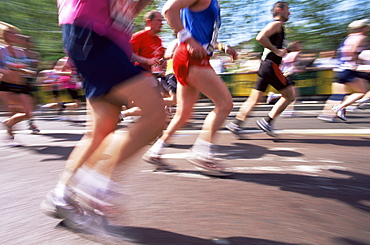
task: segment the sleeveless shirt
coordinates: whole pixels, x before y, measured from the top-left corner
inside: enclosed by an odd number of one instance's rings
[[[213,51],[218,34],[218,31],[221,25],[220,8],[217,0],[211,0],[210,5],[205,10],[196,12],[192,11],[188,8],[181,9],[180,15],[183,25],[192,35],[208,52],[211,55]]]
[[[269,37],[270,41],[277,49],[281,49],[284,48],[285,42],[285,33],[284,28],[282,25],[281,32],[276,33],[273,35]],[[270,60],[279,65],[281,64],[282,58],[274,53],[270,50],[266,48],[265,48],[262,56],[262,60]],[[279,20],[274,20],[277,21]]]

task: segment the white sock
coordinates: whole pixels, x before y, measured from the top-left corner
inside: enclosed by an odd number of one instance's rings
[[[93,187],[96,189],[98,189],[104,192],[109,189],[110,186],[112,181],[111,181],[109,177],[105,176],[100,173],[96,171],[93,171],[91,175],[91,176],[94,180],[95,181],[91,183],[92,187]]]
[[[202,155],[208,156],[211,157],[213,156],[213,154],[211,150],[211,148],[213,145],[212,143],[205,141],[201,139],[197,138],[197,139],[194,144],[192,148],[192,150]]]
[[[91,169],[88,167],[84,165],[77,170],[73,177],[73,181],[75,185],[84,184],[82,183],[86,181],[85,179],[88,177],[86,176],[90,176],[93,169]]]
[[[149,150],[152,154],[157,155],[161,155],[163,151],[164,145],[164,141],[162,139],[158,139]]]
[[[62,205],[61,206],[69,204],[65,201],[66,188],[68,187],[66,185],[61,183],[62,182],[58,182],[55,188],[54,189],[55,198],[54,202],[58,205]]]

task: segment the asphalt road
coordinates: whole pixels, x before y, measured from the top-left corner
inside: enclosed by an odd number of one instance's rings
[[[128,236],[136,238],[138,243],[152,245],[260,244],[274,245],[291,244],[326,244],[361,245],[370,244],[370,117],[369,110],[347,113],[348,123],[325,123],[316,119],[322,104],[297,105],[299,118],[279,118],[275,125],[280,137],[272,138],[259,131],[255,123],[256,118],[265,115],[271,106],[261,104],[246,123],[245,138],[240,140],[223,128],[219,134],[219,155],[235,174],[225,178],[215,178],[204,175],[186,161],[188,151],[198,134],[205,114],[212,108],[211,104],[203,103],[198,105],[192,121],[175,135],[172,146],[165,149],[164,159],[176,167],[176,172],[166,173],[153,171],[153,167],[140,159],[149,145],[117,169],[115,180],[121,184],[124,197],[117,205],[122,212],[116,217],[116,225],[123,226]],[[26,123],[20,123],[17,127],[16,141],[20,144],[15,147],[8,147],[3,140],[0,149],[0,228],[0,244],[132,244],[118,239],[75,233],[58,226],[59,221],[41,214],[39,204],[45,195],[55,184],[69,154],[83,134],[85,121],[84,109],[67,115],[74,123],[57,119],[54,112],[47,112],[36,117],[36,121],[41,130],[40,135],[32,135],[26,128]],[[120,136],[130,123],[124,122],[119,125]],[[6,116],[0,113],[0,120]],[[0,129],[2,135],[6,132]]]

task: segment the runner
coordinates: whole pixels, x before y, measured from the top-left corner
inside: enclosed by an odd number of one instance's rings
[[[111,180],[111,176],[117,164],[121,163],[155,138],[164,127],[165,117],[163,101],[158,92],[150,87],[153,77],[146,74],[135,68],[130,60],[132,52],[129,42],[132,20],[151,0],[128,1],[92,0],[83,2],[75,0],[59,0],[58,4],[59,10],[59,22],[62,26],[64,45],[68,54],[83,77],[87,103],[92,119],[92,124],[90,130],[78,144],[67,160],[65,169],[55,188],[50,191],[40,206],[49,215],[63,219],[65,224],[73,229],[82,230],[104,230],[104,220],[112,206],[110,201],[116,194],[115,183]],[[113,134],[117,127],[117,121],[122,105],[133,99],[142,111],[142,116],[138,122],[134,124],[124,136],[118,138]],[[85,199],[85,210],[76,201],[75,197]],[[99,161],[103,155],[109,158],[105,161]]]
[[[257,120],[257,124],[260,129],[264,131],[270,136],[274,137],[276,136],[273,130],[273,121],[284,111],[287,106],[295,100],[295,95],[293,87],[289,84],[279,68],[282,58],[288,51],[283,47],[285,39],[284,26],[290,15],[288,3],[279,1],[280,2],[275,3],[272,9],[272,13],[274,20],[271,22],[257,35],[256,40],[260,42],[265,47],[260,67],[258,73],[259,77],[256,86],[252,91],[248,99],[243,103],[234,120],[226,125],[226,128],[240,137],[242,129],[241,127],[246,118],[263,95],[269,85],[273,86],[282,96],[277,102],[269,113],[267,117]]]
[[[0,68],[1,79],[0,90],[0,96],[10,113],[10,117],[1,122],[7,131],[7,135],[6,139],[8,140],[10,145],[17,144],[14,140],[13,126],[22,121],[31,119],[33,116],[33,111],[34,101],[31,95],[31,89],[27,82],[27,76],[35,76],[36,72],[31,70],[32,69],[27,63],[25,52],[14,45],[22,44],[18,35],[20,30],[14,26],[11,25],[4,22],[0,22],[0,28],[2,39],[4,40],[5,46],[0,48],[0,60],[2,64]],[[40,131],[34,123],[30,129],[33,133],[37,133]]]
[[[370,75],[369,73],[357,71],[359,54],[364,50],[368,48],[367,36],[369,33],[369,19],[364,19],[362,20],[356,20],[349,24],[348,29],[349,33],[345,39],[341,43],[338,49],[339,64],[335,71],[337,71],[337,79],[332,86],[332,96],[327,100],[323,110],[317,118],[324,121],[330,122],[334,122],[336,117],[344,121],[347,120],[345,107],[362,98],[368,90],[366,80],[370,81]],[[348,88],[356,92],[350,95],[345,99],[344,99],[348,93]],[[331,109],[335,114],[331,113]]]
[[[158,35],[161,31],[163,18],[161,14],[156,10],[152,10],[144,14],[145,29],[137,32],[133,34],[130,43],[134,54],[132,58],[131,58],[135,65],[152,74],[157,78],[162,75],[162,65],[164,60],[163,57],[165,50],[162,44],[162,40]],[[141,109],[135,105],[134,100],[126,105],[126,110],[122,111],[120,115],[120,119],[124,121],[133,121],[133,116],[141,116]],[[153,79],[153,83],[151,86],[158,88],[158,81]]]
[[[147,152],[143,157],[147,162],[164,168],[168,167],[161,158],[164,146],[177,129],[184,125],[190,117],[193,110],[193,106],[197,100],[200,92],[202,93],[214,102],[215,106],[214,110],[209,113],[204,122],[202,131],[195,142],[191,150],[191,155],[188,159],[191,163],[200,168],[206,174],[219,176],[229,174],[226,168],[220,164],[214,157],[214,151],[215,137],[217,132],[230,112],[233,106],[232,98],[227,88],[221,79],[217,75],[210,65],[209,60],[213,52],[214,48],[218,46],[216,41],[221,23],[220,14],[220,9],[217,0],[174,0],[172,1],[167,1],[163,10],[164,15],[171,26],[178,35],[180,44],[176,49],[173,60],[174,71],[178,82],[177,91],[177,108],[176,113],[164,133]],[[234,49],[226,45],[219,44],[222,49],[234,59],[238,57]]]

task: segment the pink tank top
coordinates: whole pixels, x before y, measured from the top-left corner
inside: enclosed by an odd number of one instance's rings
[[[131,37],[131,33],[121,30],[115,25],[115,27],[112,26],[114,19],[111,18],[110,13],[110,6],[109,0],[58,0],[59,18],[59,25],[68,24],[72,24],[81,27],[90,29],[96,33],[101,36],[105,36],[112,41],[118,46],[126,53],[128,57],[131,57],[132,51],[129,42]]]

